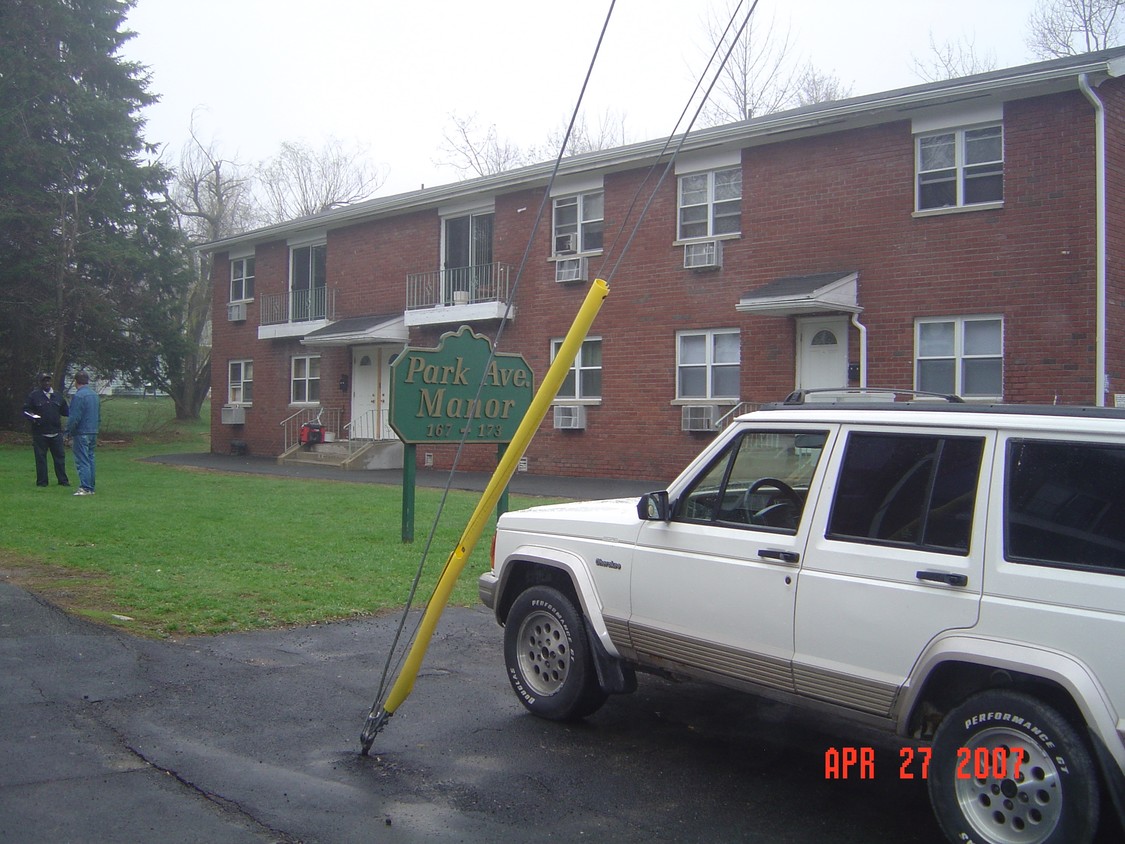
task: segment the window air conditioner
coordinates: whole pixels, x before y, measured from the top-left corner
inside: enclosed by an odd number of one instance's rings
[[[247,318],[247,302],[232,302],[228,304],[228,321],[233,322],[244,322]]]
[[[685,245],[684,256],[684,265],[685,269],[701,270],[722,268],[722,241],[705,241],[705,242],[691,243]]]
[[[556,271],[556,282],[588,281],[588,263],[587,259],[583,257],[557,261],[555,265]]]
[[[559,254],[572,253],[577,251],[577,234],[572,233],[561,235],[555,237],[555,246],[554,250],[555,254]]]
[[[586,408],[582,405],[555,405],[554,410],[554,428],[561,430],[580,430],[586,428]]]
[[[682,431],[701,431],[710,432],[715,430],[716,413],[717,407],[713,405],[684,405],[682,409]]]
[[[221,408],[221,424],[226,425],[240,425],[245,424],[246,409],[242,406],[232,406],[228,405]]]

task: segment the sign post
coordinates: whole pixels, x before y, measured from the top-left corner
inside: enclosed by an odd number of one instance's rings
[[[390,426],[407,446],[404,450],[402,536],[403,543],[413,542],[415,461],[417,444],[494,443],[500,448],[511,441],[532,400],[534,393],[534,376],[524,358],[519,354],[493,353],[490,341],[463,325],[458,331],[444,334],[436,348],[423,349],[407,347],[391,365]]]

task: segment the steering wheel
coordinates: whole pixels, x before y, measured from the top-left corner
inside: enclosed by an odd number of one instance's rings
[[[793,488],[781,480],[770,477],[762,477],[749,486],[743,495],[743,508],[749,515],[749,521],[753,524],[763,524],[779,527],[794,527],[803,508],[803,500]],[[777,489],[783,501],[776,501],[757,511],[752,508],[751,501],[753,495],[762,487],[771,487]],[[792,518],[776,520],[777,514],[792,508]]]

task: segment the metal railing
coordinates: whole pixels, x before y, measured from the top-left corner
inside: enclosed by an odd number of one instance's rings
[[[507,264],[496,262],[487,264],[441,270],[432,272],[407,274],[407,310],[440,306],[463,305],[485,302],[506,301],[509,294],[511,267]]]
[[[279,423],[283,430],[283,454],[300,443],[300,430],[303,425],[310,422],[317,422],[322,426],[324,431],[339,435],[340,429],[341,410],[337,408],[304,408],[291,415]]]
[[[317,287],[312,289],[294,290],[278,294],[260,294],[260,325],[268,325],[302,322],[326,319],[331,320],[336,319],[336,288]]]
[[[740,415],[757,410],[760,406],[760,403],[748,402],[740,402],[714,422],[714,431],[722,431],[733,419]]]
[[[389,410],[383,410],[370,410],[354,418],[344,426],[344,433],[348,443],[349,458],[360,448],[370,442],[393,441],[398,439],[394,432],[389,425]]]

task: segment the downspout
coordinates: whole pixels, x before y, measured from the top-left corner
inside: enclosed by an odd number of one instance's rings
[[[867,337],[867,331],[866,326],[860,323],[858,319],[858,312],[853,312],[851,316],[851,323],[857,330],[859,334],[860,346],[859,354],[860,358],[859,365],[860,365],[859,388],[867,388],[867,362],[868,358]]]
[[[1079,88],[1095,109],[1095,170],[1096,210],[1095,220],[1096,230],[1096,287],[1095,300],[1096,319],[1095,406],[1105,406],[1106,386],[1106,210],[1105,123],[1104,106],[1089,84],[1088,74],[1083,73],[1078,76]]]

